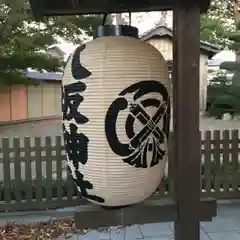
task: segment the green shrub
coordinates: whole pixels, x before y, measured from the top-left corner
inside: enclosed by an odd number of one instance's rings
[[[237,76],[232,73],[228,71],[222,70],[218,70],[213,76],[210,80],[210,81],[209,85],[207,89],[207,103],[206,110],[209,116],[212,116],[217,118],[220,119],[224,113],[230,113],[233,117],[233,115],[240,114],[240,87],[237,83],[233,84],[235,77]],[[236,80],[239,81],[239,79]]]
[[[212,116],[217,118],[220,119],[224,113],[228,113],[232,115],[232,116],[236,114],[240,114],[240,86],[233,86],[226,73],[222,73],[220,72],[215,75],[210,81],[210,83],[207,89],[207,112],[209,116]]]
[[[221,119],[222,115],[226,113],[228,113],[232,115],[232,116],[238,113],[238,108],[239,103],[237,98],[235,96],[231,95],[221,95],[223,96],[219,96],[212,104],[209,110],[210,117],[211,116],[213,116],[217,118],[217,119]]]

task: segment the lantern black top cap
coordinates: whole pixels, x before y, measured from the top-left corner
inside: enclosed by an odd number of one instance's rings
[[[140,12],[159,11],[172,10],[175,5],[187,5],[198,4],[200,7],[202,13],[207,11],[211,0],[29,0],[33,11],[33,13],[36,19],[40,19],[44,16],[72,15],[89,14],[119,13],[124,12]]]

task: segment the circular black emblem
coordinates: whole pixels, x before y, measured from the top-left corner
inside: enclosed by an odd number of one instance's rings
[[[122,161],[138,168],[143,168],[152,167],[158,164],[163,158],[166,153],[164,146],[167,142],[169,133],[170,105],[169,96],[167,90],[163,84],[157,81],[142,81],[128,87],[121,92],[118,97],[110,106],[107,112],[105,120],[105,132],[109,145],[114,153],[122,157]],[[126,134],[129,139],[129,143],[123,143],[119,141],[116,128],[117,120],[120,112],[127,109],[128,109],[129,113],[126,120],[125,127],[122,131],[125,130]],[[136,132],[134,128],[136,122],[142,126],[141,130]],[[150,93],[155,93],[160,97],[146,97]],[[150,108],[154,108],[155,110],[154,114],[149,115],[148,110]],[[131,100],[129,100],[129,95],[131,96]]]

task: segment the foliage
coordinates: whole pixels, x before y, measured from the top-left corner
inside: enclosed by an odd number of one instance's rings
[[[231,42],[228,37],[224,36],[225,30],[229,28],[228,27],[223,25],[222,22],[222,20],[212,18],[210,15],[206,14],[204,15],[202,15],[201,19],[200,32],[200,36],[201,40],[213,43],[214,44],[219,45],[225,47],[227,47]]]
[[[223,71],[218,71],[216,75],[210,80],[210,83],[207,90],[207,111],[210,116],[213,116],[219,119],[221,118],[224,113],[228,113],[232,115],[239,114],[240,112],[240,87],[235,87],[237,86],[232,85],[231,76],[229,76],[229,72]]]
[[[36,239],[40,240],[42,239],[46,240],[59,239],[72,239],[76,233],[84,234],[88,231],[84,229],[82,230],[77,230],[73,217],[63,217],[58,219],[54,218],[48,221],[39,222],[28,224],[23,224],[25,223],[18,224],[15,222],[9,222],[0,227],[0,239],[7,240],[25,240]]]
[[[234,27],[234,22],[232,10],[231,5],[231,1],[233,0],[212,0],[211,3],[209,10],[206,14],[201,16],[201,22],[200,35],[202,40],[211,42],[212,43],[226,47],[228,47],[231,42],[229,38],[229,36],[224,33],[233,31]]]
[[[240,3],[238,0],[234,0],[230,1],[230,0],[227,2],[231,2],[231,5],[229,5],[229,10],[233,15],[235,26],[235,31],[231,32],[226,32],[226,34],[229,38],[229,39],[233,41],[233,43],[230,47],[230,49],[234,50],[236,54],[236,61],[234,62],[223,62],[220,66],[221,69],[225,69],[233,72],[232,85],[235,87],[240,87]]]
[[[220,66],[220,68],[232,73],[231,81],[224,76],[219,75],[214,78],[208,88],[208,110],[209,114],[220,119],[223,113],[229,113],[233,115],[240,113],[240,93],[239,95],[240,87],[240,34],[239,30],[240,24],[240,2],[237,0],[212,0],[210,9],[206,18],[211,19],[206,22],[210,26],[208,29],[214,28],[212,35],[209,29],[209,36],[213,38],[218,35],[219,37],[223,36],[227,41],[225,45],[230,49],[234,50],[236,54],[236,62],[223,62]]]
[[[227,73],[222,71],[218,71],[212,78],[207,89],[207,112],[211,106],[218,97],[228,93],[229,86],[228,85],[229,80],[227,77]]]
[[[211,77],[210,82],[209,84],[211,85],[224,87],[230,85],[231,83],[230,79],[232,78],[229,76],[229,72],[222,70],[218,70],[217,72],[213,74],[212,79]]]
[[[238,104],[237,100],[234,96],[230,95],[224,95],[220,96],[214,101],[209,110],[210,117],[211,116],[213,116],[217,118],[217,119],[221,119],[223,114],[225,113],[229,113],[229,114],[233,115],[237,113]]]
[[[221,69],[224,69],[230,71],[240,71],[240,62],[224,61],[226,62],[221,63],[220,65]]]
[[[2,0],[0,6],[0,64],[1,68],[0,73],[0,84],[30,84],[32,81],[25,76],[25,74],[28,68],[40,71],[60,71],[64,63],[63,61],[53,57],[47,52],[49,47],[57,43],[61,39],[75,43],[81,43],[88,35],[92,35],[94,29],[100,22],[100,17],[94,16],[70,16],[64,17],[46,18],[41,22],[34,22],[28,0]]]
[[[212,0],[210,6],[209,10],[208,11],[208,15],[212,16],[214,18],[221,19],[225,25],[229,25],[228,24],[226,21],[227,19],[232,22],[234,17],[233,14],[233,2],[236,0]]]

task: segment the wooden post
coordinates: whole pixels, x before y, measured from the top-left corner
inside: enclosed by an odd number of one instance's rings
[[[199,222],[200,216],[200,142],[199,119],[199,67],[200,45],[199,30],[200,32],[200,10],[199,6],[194,4],[187,6],[180,3],[174,9],[173,31],[174,37],[173,62],[173,107],[174,151],[174,164],[175,186],[175,196],[178,208],[178,220],[175,221],[175,240],[200,240]]]

